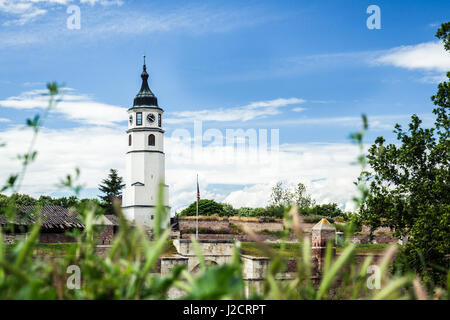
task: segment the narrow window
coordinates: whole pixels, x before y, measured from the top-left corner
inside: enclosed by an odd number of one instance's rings
[[[136,125],[142,125],[142,112],[138,112],[137,114],[136,112]]]
[[[161,127],[161,121],[162,123],[161,115],[162,114],[158,114],[158,126]]]
[[[148,137],[148,145],[151,146],[155,146],[155,135],[151,134]]]
[[[130,133],[128,141],[130,147],[132,144],[132,137]]]

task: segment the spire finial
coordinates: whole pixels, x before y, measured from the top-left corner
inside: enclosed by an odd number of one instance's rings
[[[143,55],[144,65],[146,65],[146,60],[145,62],[146,56],[145,54]]]

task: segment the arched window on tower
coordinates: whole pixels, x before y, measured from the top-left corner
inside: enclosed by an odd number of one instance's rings
[[[132,137],[130,133],[128,140],[129,146],[133,145],[132,144]]]
[[[155,136],[154,134],[150,134],[148,137],[148,145],[151,146],[155,146]]]

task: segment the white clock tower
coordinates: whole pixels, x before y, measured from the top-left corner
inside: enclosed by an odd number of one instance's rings
[[[122,209],[126,218],[137,225],[152,229],[155,217],[158,194],[158,186],[161,181],[164,186],[164,205],[168,207],[168,187],[165,183],[165,158],[163,142],[164,140],[164,131],[162,128],[162,121],[163,109],[158,106],[157,98],[150,89],[148,83],[148,74],[146,70],[145,55],[144,60],[143,71],[141,75],[142,81],[142,85],[139,92],[135,97],[133,105],[128,111],[129,120],[127,134],[128,149],[126,155],[126,184],[122,200]],[[162,222],[163,225],[167,225],[169,218],[169,214],[167,214],[167,221]]]

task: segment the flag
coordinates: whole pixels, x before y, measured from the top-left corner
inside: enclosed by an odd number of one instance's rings
[[[197,177],[197,202],[201,201],[200,200],[200,193],[199,189],[198,176]]]

